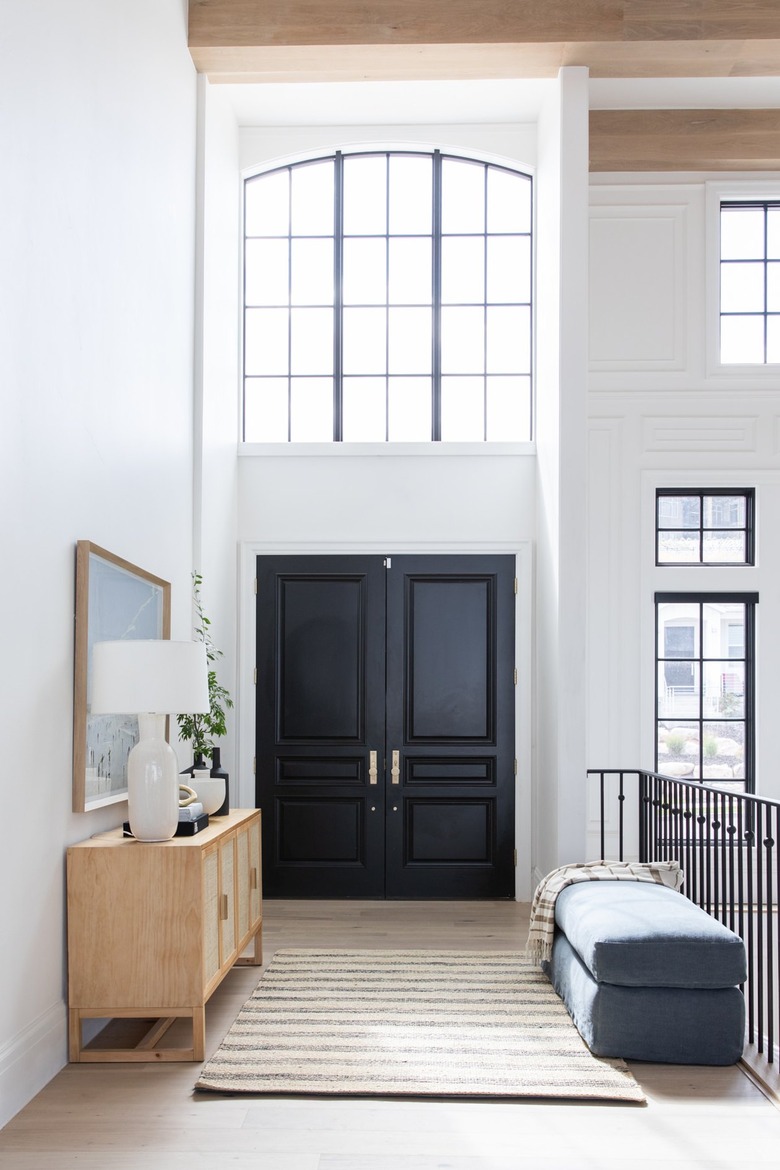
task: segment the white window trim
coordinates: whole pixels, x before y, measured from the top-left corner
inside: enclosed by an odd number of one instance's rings
[[[706,198],[705,220],[706,288],[706,371],[708,376],[748,381],[758,384],[776,380],[780,369],[780,363],[756,364],[725,364],[720,361],[719,335],[720,331],[720,209],[722,201],[742,201],[780,199],[780,181],[755,178],[710,181],[705,184]]]
[[[300,458],[401,457],[416,456],[440,458],[458,456],[536,456],[536,445],[534,441],[522,442],[465,442],[431,441],[418,443],[400,442],[297,442],[255,443],[238,442],[238,454],[240,458]]]

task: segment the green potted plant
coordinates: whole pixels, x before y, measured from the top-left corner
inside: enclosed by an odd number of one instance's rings
[[[221,767],[220,749],[214,741],[226,735],[226,713],[234,706],[228,690],[217,680],[216,664],[222,656],[222,651],[215,647],[211,639],[210,620],[204,613],[201,595],[202,575],[193,572],[193,598],[196,617],[194,636],[205,644],[208,669],[208,686],[210,710],[203,714],[181,714],[177,716],[180,738],[192,745],[194,760],[192,767],[186,771],[193,775],[196,770],[208,770],[212,776],[224,777],[225,782],[225,800],[217,814],[229,811],[228,776]]]

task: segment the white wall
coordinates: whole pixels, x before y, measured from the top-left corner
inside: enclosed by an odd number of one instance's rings
[[[198,141],[198,226],[196,314],[198,322],[195,370],[196,411],[194,565],[202,575],[201,599],[210,622],[213,644],[222,654],[216,665],[218,681],[227,688],[234,702],[237,696],[236,660],[237,584],[236,530],[238,494],[238,469],[236,451],[240,433],[239,338],[240,311],[240,179],[238,163],[239,129],[221,86],[213,86],[201,75],[198,79],[199,136]],[[228,736],[221,742],[222,764],[230,774],[231,806],[238,807],[234,794],[238,791],[234,734],[235,712],[228,711]]]
[[[536,162],[537,139],[535,120],[523,123],[429,124],[392,124],[313,126],[243,126],[240,133],[240,164],[243,171],[249,173],[272,160],[284,160],[346,147],[356,149],[381,145],[385,150],[405,146],[447,149],[512,160],[531,168]]]
[[[561,864],[579,859],[583,853],[585,796],[583,770],[585,742],[584,639],[584,598],[586,466],[585,453],[587,278],[587,184],[588,128],[587,70],[579,68],[561,69],[558,87],[543,108],[539,123],[539,161],[537,191],[537,348],[536,437],[538,453],[536,627],[536,717],[537,739],[535,766],[534,855],[537,879]]]
[[[319,448],[317,454],[275,446],[262,456],[246,455],[240,459],[239,540],[275,543],[279,548],[302,543],[342,544],[351,551],[360,544],[387,542],[423,551],[427,544],[455,546],[467,542],[480,551],[533,538],[535,485],[532,453],[520,454],[513,444],[504,454],[490,454],[480,445],[447,444],[433,453],[423,444],[415,454],[401,444],[377,448],[366,444],[362,452],[347,449]]]
[[[122,821],[125,804],[81,815],[70,812],[75,541],[90,539],[173,583],[173,634],[184,637],[189,629],[189,576],[192,547],[192,406],[195,77],[186,46],[185,0],[36,0],[4,0],[3,15],[4,66],[0,80],[0,271],[0,368],[3,421],[0,431],[0,545],[3,551],[1,594],[4,629],[3,741],[7,767],[0,833],[0,887],[3,891],[3,958],[0,979],[0,1124],[25,1103],[66,1061],[65,846]]]
[[[756,686],[757,694],[757,778],[760,793],[780,798],[780,780],[773,731],[780,694],[780,612],[776,602],[780,562],[780,392],[776,368],[719,368],[716,358],[718,286],[718,198],[780,197],[780,176],[667,175],[592,176],[590,199],[590,329],[588,591],[588,762],[590,767],[653,767],[654,759],[653,593],[658,590],[758,590]],[[654,566],[654,491],[658,487],[756,487],[757,558],[755,568],[658,568]],[[590,851],[595,851],[595,805],[590,810]]]

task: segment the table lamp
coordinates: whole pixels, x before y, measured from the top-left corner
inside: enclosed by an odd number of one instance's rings
[[[164,841],[174,837],[178,822],[178,764],[176,754],[165,738],[165,719],[168,714],[208,713],[209,705],[206,647],[200,642],[158,639],[95,642],[92,654],[91,714],[138,714],[140,739],[129,753],[127,765],[128,809],[131,832],[140,841]]]

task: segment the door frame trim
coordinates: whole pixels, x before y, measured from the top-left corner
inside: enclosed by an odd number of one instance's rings
[[[256,618],[254,585],[257,556],[310,555],[403,555],[410,554],[451,555],[514,554],[518,584],[515,614],[515,662],[518,677],[515,698],[515,754],[518,764],[515,786],[515,844],[519,861],[515,874],[515,900],[524,902],[532,900],[535,860],[532,854],[532,828],[535,811],[535,706],[532,682],[535,650],[533,612],[533,545],[531,541],[507,542],[381,542],[239,541],[239,558],[237,644],[236,744],[238,780],[236,797],[239,807],[255,807],[255,782],[253,760],[255,751],[254,678],[256,634]]]

